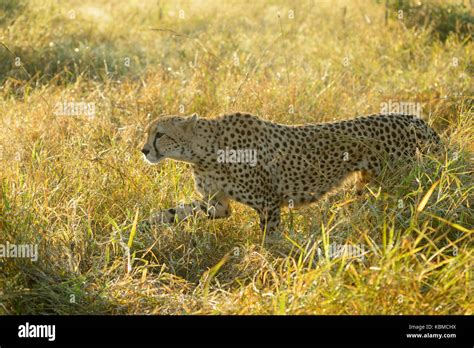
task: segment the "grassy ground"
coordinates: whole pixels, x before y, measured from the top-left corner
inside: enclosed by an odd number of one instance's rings
[[[192,2],[132,1],[125,4],[107,0],[49,1],[5,1],[0,8],[0,121],[0,193],[0,243],[38,244],[39,260],[3,258],[0,268],[0,313],[23,314],[133,313],[188,314],[207,313],[262,314],[473,314],[473,262],[474,192],[472,86],[474,48],[471,37],[450,31],[441,38],[429,21],[414,21],[415,12],[398,12],[393,2],[386,13],[385,1],[325,1],[309,2],[273,1]],[[367,188],[364,198],[357,198],[351,188],[303,209],[283,211],[284,238],[271,247],[264,247],[255,212],[235,203],[233,217],[213,222],[200,218],[145,233],[136,230],[136,222],[147,217],[151,211],[193,199],[193,183],[187,165],[169,161],[157,168],[145,164],[139,151],[145,136],[142,129],[156,115],[198,113],[205,118],[232,111],[248,111],[268,119],[289,124],[326,121],[379,112],[383,102],[421,102],[424,117],[440,133],[448,149],[441,158],[419,157],[416,166],[383,176]],[[57,115],[59,102],[95,103],[95,117]],[[355,246],[364,251],[364,257],[335,257],[328,252],[333,244]]]

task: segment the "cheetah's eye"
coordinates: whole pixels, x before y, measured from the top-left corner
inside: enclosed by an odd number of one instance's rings
[[[157,132],[155,135],[155,140],[160,138],[165,134],[163,133]]]

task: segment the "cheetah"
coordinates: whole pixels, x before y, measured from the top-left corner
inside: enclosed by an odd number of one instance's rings
[[[290,204],[295,207],[320,200],[323,196],[336,188],[352,173],[357,173],[360,178],[356,188],[360,191],[371,178],[377,176],[385,166],[404,158],[414,158],[417,150],[424,153],[433,148],[440,152],[442,142],[436,132],[417,116],[401,114],[379,114],[327,123],[300,125],[285,125],[276,123],[245,113],[235,113],[212,119],[199,118],[197,114],[189,116],[168,116],[157,119],[148,126],[146,142],[141,151],[149,163],[156,164],[166,158],[189,163],[193,173],[196,190],[201,194],[201,199],[176,207],[157,212],[148,219],[148,224],[169,223],[183,220],[198,213],[203,213],[210,218],[225,218],[231,214],[230,200],[234,200],[249,206],[258,213],[262,232],[272,234],[279,229],[281,208]]]

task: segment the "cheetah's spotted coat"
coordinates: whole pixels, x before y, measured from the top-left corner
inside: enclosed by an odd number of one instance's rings
[[[351,173],[358,172],[360,177],[358,188],[362,188],[369,178],[377,175],[386,164],[401,158],[414,158],[417,149],[424,153],[433,144],[439,150],[441,143],[439,137],[423,120],[411,115],[375,115],[328,123],[293,126],[278,124],[247,114],[236,113],[213,119],[202,119],[194,115],[190,117],[171,116],[156,120],[148,127],[148,139],[142,150],[148,162],[157,163],[166,157],[190,163],[194,176],[197,190],[202,196],[202,200],[156,213],[150,219],[150,223],[179,221],[200,211],[212,218],[226,217],[230,215],[229,200],[235,200],[251,207],[259,213],[261,229],[272,233],[280,225],[280,208],[291,203],[297,205],[314,202],[336,187]],[[218,150],[227,149],[246,149],[256,150],[257,157],[256,166],[249,163],[223,163],[218,160]]]

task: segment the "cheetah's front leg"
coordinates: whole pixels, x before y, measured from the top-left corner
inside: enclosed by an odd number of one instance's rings
[[[196,201],[186,204],[182,204],[175,207],[159,211],[151,216],[149,219],[149,223],[153,224],[170,223],[182,221],[192,216],[194,216],[200,213],[204,213],[207,217],[212,219],[228,217],[231,214],[229,202],[225,200],[211,200],[208,202],[200,201]]]
[[[277,205],[272,205],[266,207],[259,211],[260,225],[261,230],[268,235],[275,235],[279,228],[280,224],[280,207]]]

